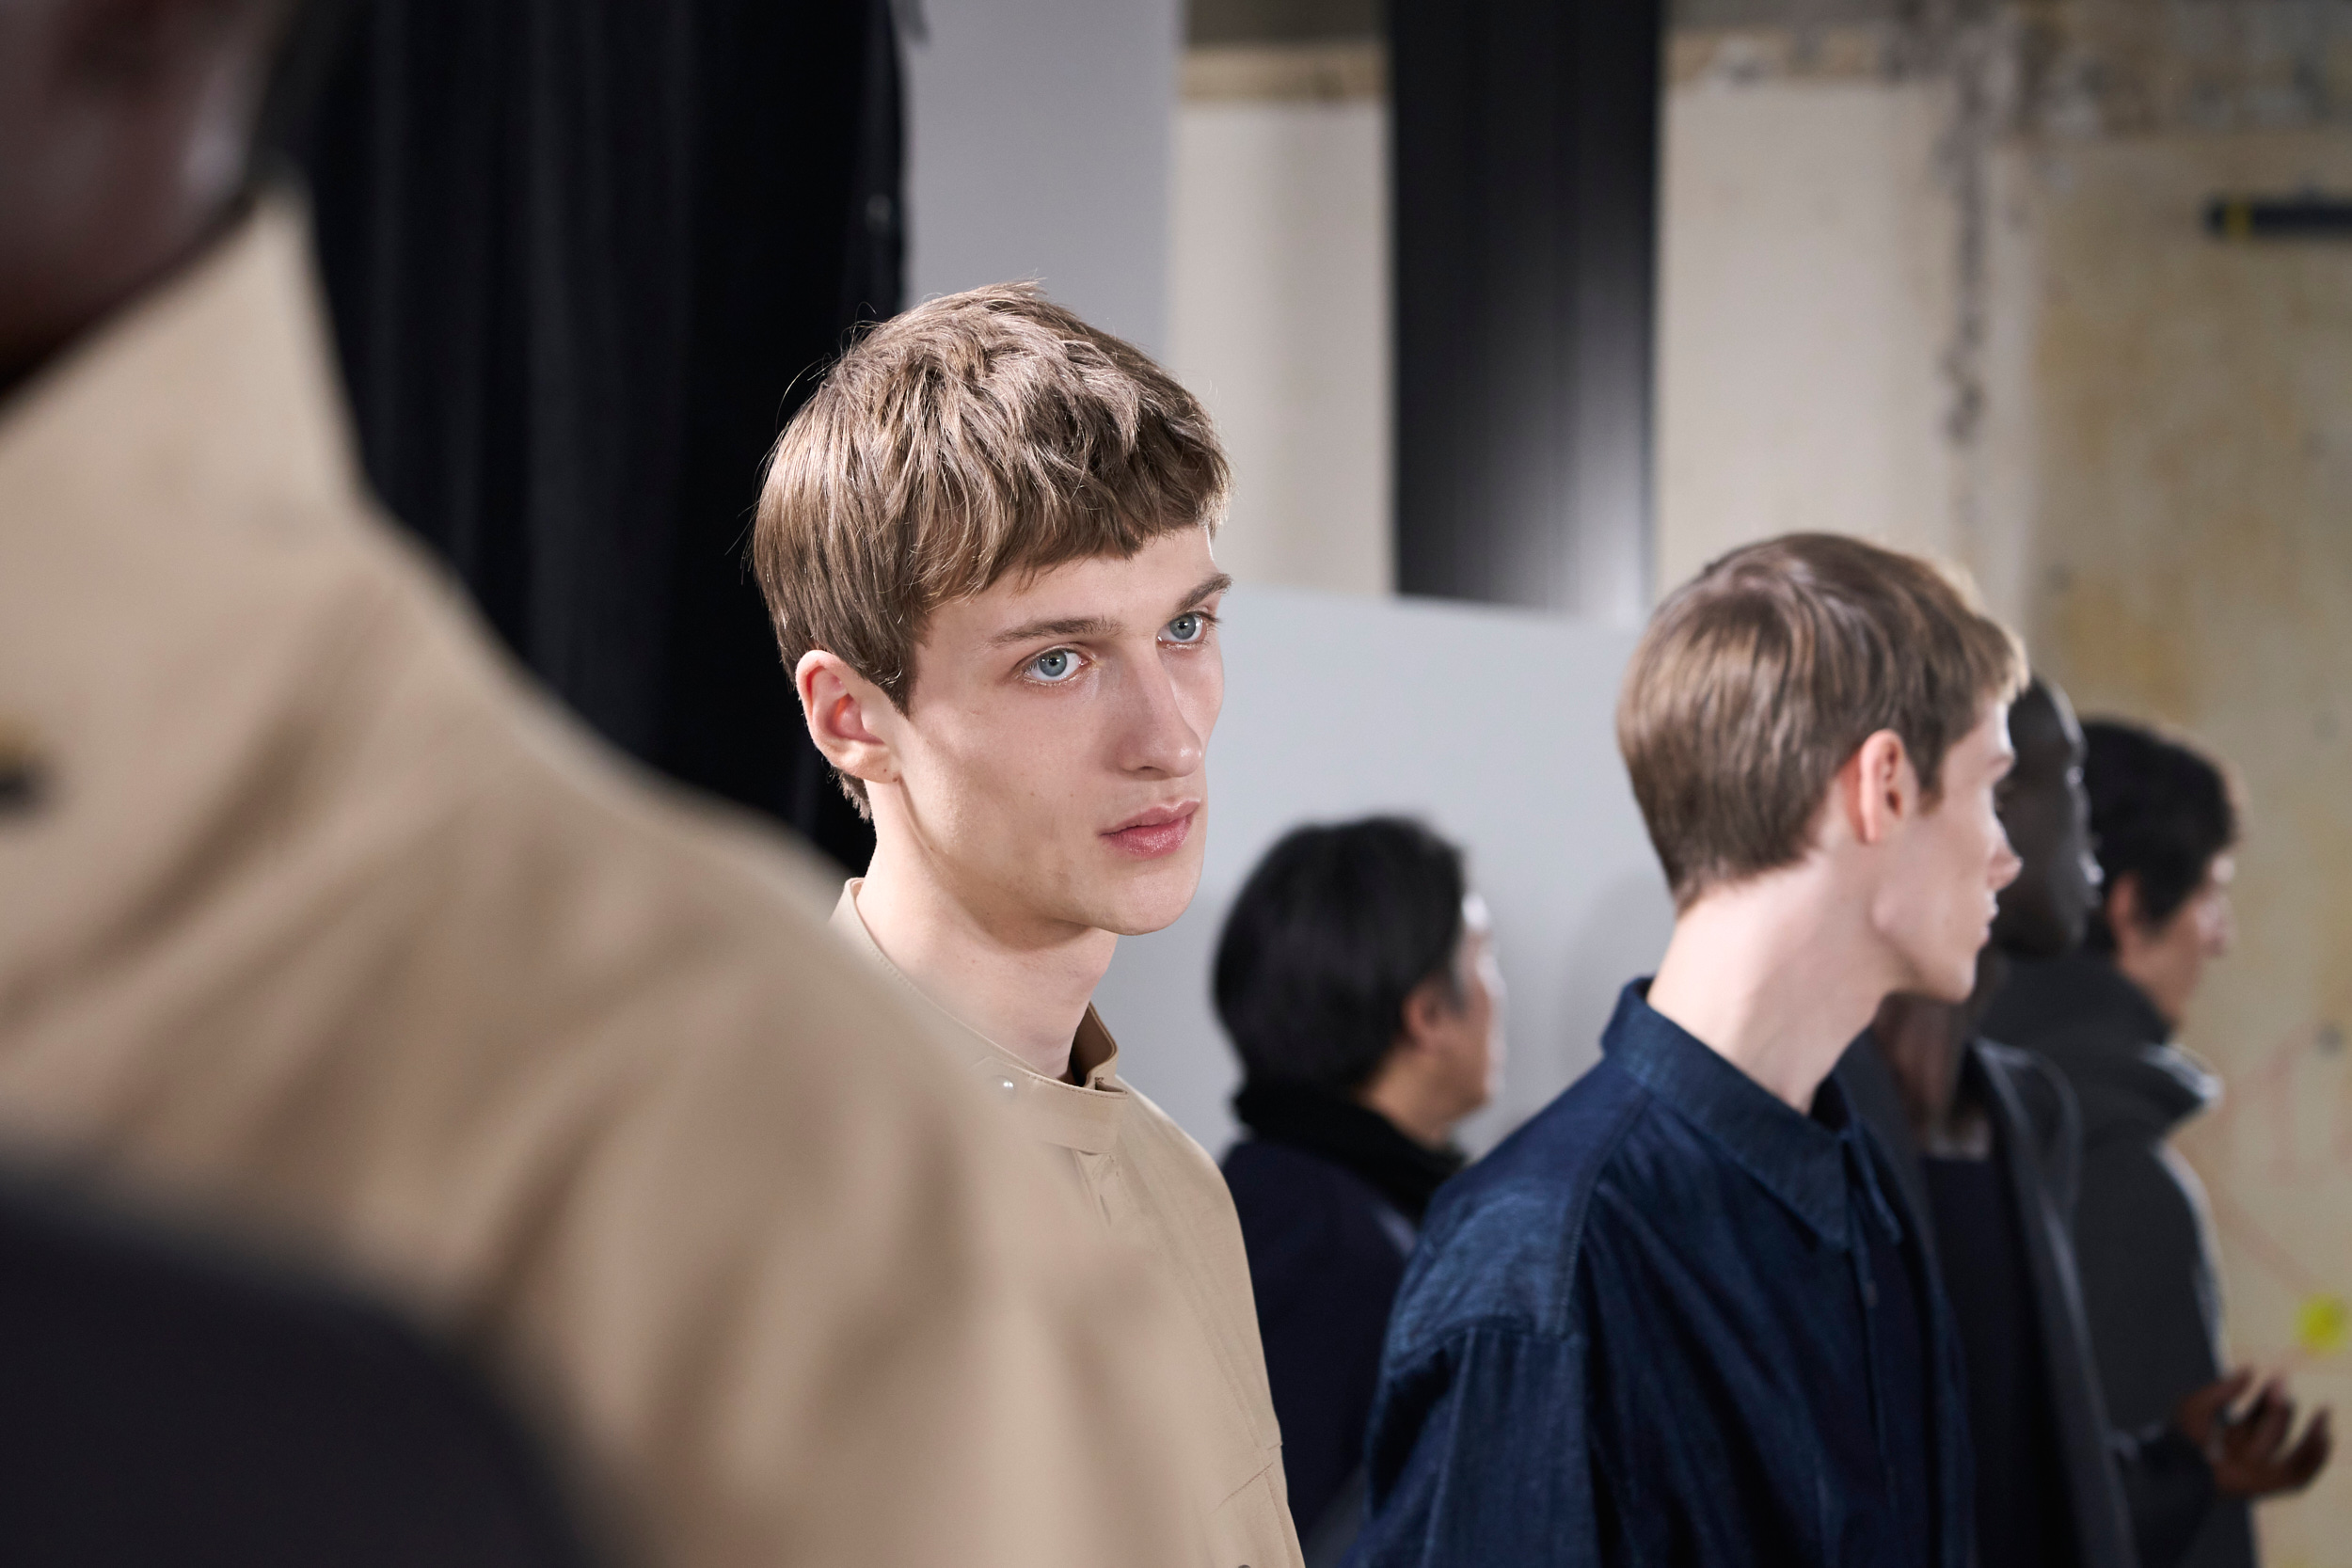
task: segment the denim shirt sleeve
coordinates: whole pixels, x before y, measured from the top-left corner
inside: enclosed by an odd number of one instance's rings
[[[1597,1491],[1589,1451],[1583,1338],[1539,1335],[1508,1324],[1471,1324],[1438,1342],[1400,1375],[1387,1379],[1373,1416],[1369,1472],[1372,1521],[1348,1560],[1350,1568],[1490,1568],[1496,1564],[1540,1564],[1577,1568],[1626,1560],[1603,1538],[1612,1511]]]

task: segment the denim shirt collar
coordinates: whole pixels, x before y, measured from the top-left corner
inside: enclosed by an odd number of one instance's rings
[[[1900,1243],[1903,1227],[1881,1189],[1863,1127],[1834,1077],[1822,1080],[1809,1117],[1780,1101],[1728,1061],[1647,1004],[1648,977],[1629,983],[1601,1038],[1605,1057],[1691,1123],[1825,1242],[1842,1250],[1851,1246],[1850,1184],[1860,1186],[1862,1199],[1893,1242]]]

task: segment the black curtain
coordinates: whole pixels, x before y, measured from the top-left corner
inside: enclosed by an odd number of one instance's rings
[[[1663,0],[1389,0],[1395,279],[1397,570],[1403,592],[1526,606],[1639,623],[1649,610],[1650,447]]]
[[[369,475],[394,514],[444,555],[521,659],[606,736],[660,770],[781,818],[852,868],[863,869],[872,837],[836,792],[808,739],[744,552],[763,459],[776,434],[856,325],[901,306],[903,247],[899,69],[888,0],[322,0],[294,49],[302,101],[280,116],[276,138],[308,175],[339,346]]]

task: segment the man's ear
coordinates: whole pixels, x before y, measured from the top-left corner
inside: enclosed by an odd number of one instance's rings
[[[1445,1024],[1457,1015],[1447,975],[1440,974],[1427,977],[1408,992],[1403,1005],[1398,1046],[1408,1049],[1422,1049],[1440,1037]]]
[[[2143,927],[2140,877],[2135,872],[2126,872],[2105,887],[2102,894],[2103,906],[2108,927],[2120,946],[2127,933],[2138,933]]]
[[[897,760],[884,733],[889,727],[890,700],[881,689],[831,651],[815,648],[803,656],[795,669],[795,679],[809,734],[815,745],[834,768],[870,785],[893,783],[898,776]]]
[[[1918,784],[1902,739],[1894,731],[1883,729],[1870,734],[1840,770],[1837,781],[1838,792],[1852,834],[1859,843],[1882,843],[1897,823],[1917,811]]]

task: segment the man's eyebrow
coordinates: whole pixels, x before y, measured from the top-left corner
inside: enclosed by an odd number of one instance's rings
[[[1180,601],[1180,614],[1184,608],[1198,604],[1201,601],[1224,593],[1233,585],[1233,579],[1230,574],[1217,574],[1204,580]]]
[[[1115,636],[1120,628],[1117,623],[1102,617],[1080,617],[1031,622],[993,635],[990,645],[1006,645],[1046,638],[1084,639]]]
[[[1119,623],[1100,616],[1042,620],[1027,623],[991,636],[991,646],[1008,645],[1041,639],[1086,639],[1116,636],[1121,629]],[[1231,589],[1233,578],[1225,573],[1207,578],[1181,599],[1179,611]]]

